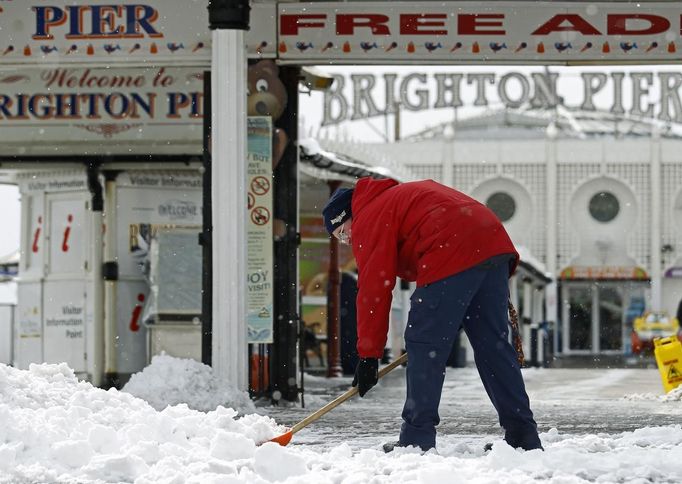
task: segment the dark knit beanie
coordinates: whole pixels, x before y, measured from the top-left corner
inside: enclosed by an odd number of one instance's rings
[[[353,193],[353,189],[347,188],[339,188],[333,193],[322,212],[326,229],[330,234],[352,216],[351,207],[351,202]]]

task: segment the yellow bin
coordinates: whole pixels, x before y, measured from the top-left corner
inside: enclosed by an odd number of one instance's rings
[[[654,352],[659,371],[661,375],[663,385],[666,393],[671,391],[682,383],[682,345],[676,336],[662,338],[654,338]]]

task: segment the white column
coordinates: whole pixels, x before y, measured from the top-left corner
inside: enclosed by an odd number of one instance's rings
[[[590,287],[592,296],[592,315],[591,338],[591,348],[590,352],[593,354],[597,354],[601,352],[600,343],[600,335],[601,331],[600,324],[599,297],[599,286],[595,283],[590,283]]]
[[[211,82],[212,108],[212,131],[211,142],[212,164],[212,237],[213,275],[212,294],[213,306],[212,365],[215,372],[220,379],[229,381],[241,390],[247,390],[248,381],[246,317],[246,164],[247,146],[246,81],[247,69],[244,30],[214,29],[212,33],[212,78]]]
[[[93,321],[91,325],[93,335],[87,337],[88,346],[87,351],[87,371],[90,376],[90,381],[94,387],[103,385],[104,367],[104,284],[102,272],[103,258],[103,215],[101,210],[93,211],[92,196],[89,204],[91,221],[92,221],[91,229],[93,234],[91,253],[92,258],[91,281],[93,290],[92,295]]]
[[[537,363],[541,366],[544,366],[544,330],[541,330],[541,324],[543,321],[544,291],[544,287],[535,287],[532,294],[533,298],[533,308],[532,323],[531,327],[537,329],[537,351],[538,359]]]
[[[546,185],[547,189],[546,212],[547,221],[546,228],[546,268],[553,279],[546,287],[546,315],[548,321],[553,329],[553,347],[555,352],[559,350],[558,345],[559,330],[558,321],[558,301],[559,297],[557,279],[558,278],[557,257],[557,212],[558,208],[557,197],[557,156],[556,127],[552,129],[548,128],[546,136]],[[568,335],[563,333],[564,349],[567,348]],[[564,321],[564,330],[566,327],[566,321]]]
[[[644,218],[650,218],[651,222],[650,233],[651,254],[649,271],[651,279],[651,309],[657,311],[662,309],[662,295],[661,242],[662,235],[661,230],[662,205],[661,198],[662,189],[661,184],[661,145],[660,134],[657,130],[653,130],[651,139],[650,168],[651,191],[650,189],[651,205],[649,214],[645,214]]]
[[[565,355],[570,353],[569,317],[570,319],[569,293],[568,288],[565,284],[562,288],[562,297],[564,302],[562,306],[562,351]],[[558,336],[555,330],[554,340],[555,348],[557,348],[557,344]],[[558,328],[557,324],[554,328]]]
[[[525,323],[526,319],[533,322],[532,315],[532,295],[533,289],[531,283],[528,281],[523,281],[522,291],[523,309],[521,314],[519,314],[520,318],[519,323],[521,327],[521,331],[523,338],[523,348],[524,354],[530,357],[532,351],[531,346],[531,332],[532,326]]]
[[[461,190],[463,187],[458,187],[453,179],[453,168],[455,151],[454,150],[455,141],[454,138],[451,140],[447,140],[442,141],[443,145],[443,149],[441,150],[442,158],[441,162],[442,166],[441,183],[447,186],[456,188]]]
[[[116,342],[117,342],[117,297],[118,280],[106,280],[104,284],[104,374],[113,374],[118,371]],[[106,225],[103,262],[113,262],[118,260],[117,245],[117,209],[118,205],[116,180],[105,180],[104,221]]]

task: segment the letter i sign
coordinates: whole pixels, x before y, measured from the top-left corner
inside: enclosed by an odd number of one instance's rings
[[[71,230],[71,224],[73,221],[73,217],[70,213],[67,218],[67,222],[68,222],[63,234],[62,249],[63,252],[68,252],[70,247],[68,243]]]
[[[34,232],[32,246],[32,252],[34,253],[38,253],[39,249],[39,241],[41,230],[42,220],[42,216],[39,216],[37,220],[38,221],[38,225]]]

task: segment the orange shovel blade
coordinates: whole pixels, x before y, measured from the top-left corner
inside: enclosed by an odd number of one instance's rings
[[[282,446],[286,446],[291,440],[294,433],[290,430],[283,434],[272,439],[268,441],[271,442],[275,442]]]

